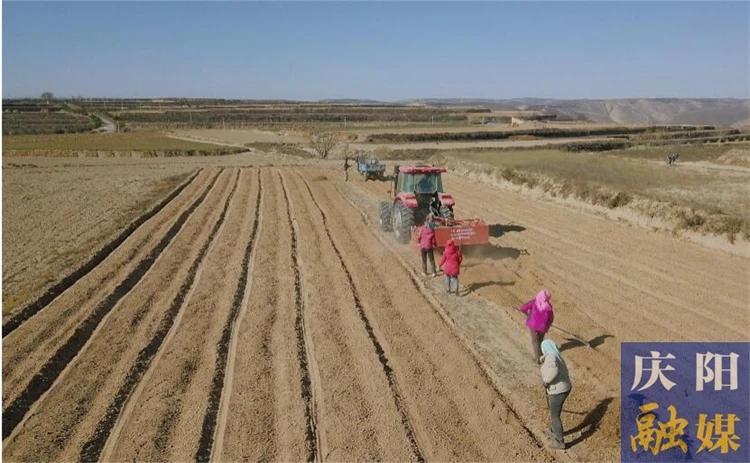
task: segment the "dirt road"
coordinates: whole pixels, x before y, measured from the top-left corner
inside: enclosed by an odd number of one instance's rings
[[[3,457],[14,460],[108,460],[307,459],[350,460],[354,459],[547,461],[553,459],[472,354],[454,328],[441,317],[439,304],[394,250],[378,246],[377,235],[363,226],[362,216],[340,191],[340,186],[312,168],[204,168],[178,195],[139,227],[95,267],[3,338]]]
[[[111,133],[115,133],[117,130],[117,125],[115,121],[101,113],[95,113],[94,115],[99,118],[102,122],[102,126],[98,128],[93,130],[93,132]]]

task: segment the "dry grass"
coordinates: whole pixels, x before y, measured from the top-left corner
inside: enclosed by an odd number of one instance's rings
[[[110,134],[87,133],[83,134],[62,134],[3,136],[3,155],[40,155],[65,156],[83,154],[90,152],[140,152],[148,154],[181,155],[198,155],[227,154],[239,151],[239,149],[224,146],[186,140],[171,138],[159,132],[147,131]]]
[[[299,144],[289,143],[256,142],[251,143],[246,143],[245,146],[265,152],[271,152],[275,151],[283,154],[305,158],[314,158],[315,156],[311,153],[301,148]]]
[[[660,204],[649,213],[671,221],[677,229],[685,229],[714,234],[727,234],[731,241],[737,235],[750,240],[750,172],[739,170],[727,170],[681,165],[669,168],[661,159],[665,150],[651,148],[611,151],[604,154],[574,153],[551,149],[514,151],[483,151],[460,150],[441,152],[433,160],[495,176],[513,184],[542,189],[553,196],[572,197],[594,204],[612,208],[629,205],[635,198]],[[676,147],[682,159],[708,161],[717,159],[732,147],[704,146]]]
[[[607,154],[630,158],[663,161],[667,153],[676,152],[680,154],[680,161],[698,162],[703,161],[713,162],[732,150],[743,149],[747,150],[750,149],[750,143],[738,143],[716,144],[707,143],[709,144],[697,144],[681,145],[677,144],[654,147],[655,146],[637,146],[632,148],[612,151]]]

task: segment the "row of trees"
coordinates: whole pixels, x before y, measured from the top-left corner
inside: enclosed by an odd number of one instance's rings
[[[349,156],[349,145],[342,140],[337,134],[330,132],[319,132],[311,135],[309,141],[312,148],[321,159],[327,159],[337,146],[342,145],[342,152],[345,156]],[[51,92],[45,92],[41,94],[40,99],[48,103],[54,99],[54,94]]]

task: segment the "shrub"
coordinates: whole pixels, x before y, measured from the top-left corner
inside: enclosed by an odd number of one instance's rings
[[[632,198],[628,193],[618,192],[612,195],[608,201],[607,206],[612,209],[623,206],[631,202]]]
[[[559,147],[564,151],[574,152],[589,151],[604,151],[622,149],[630,147],[630,142],[626,140],[621,140],[605,140],[595,141],[577,142],[565,143]]]
[[[676,214],[677,218],[678,228],[690,230],[696,230],[700,227],[705,224],[706,220],[704,216],[692,209],[683,209],[678,210]]]

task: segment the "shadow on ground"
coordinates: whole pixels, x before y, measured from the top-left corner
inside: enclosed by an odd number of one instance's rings
[[[570,448],[583,441],[595,433],[599,427],[599,425],[606,413],[613,398],[611,397],[607,397],[599,402],[596,407],[585,415],[581,423],[577,426],[566,431],[564,435],[579,435],[566,445]]]
[[[523,232],[527,228],[520,225],[507,224],[509,225],[497,224],[489,224],[489,233],[491,237],[500,237],[507,233],[512,232]]]
[[[500,281],[486,281],[482,282],[475,282],[465,286],[465,290],[466,290],[465,294],[471,293],[485,287],[494,286],[511,286],[516,283],[513,281],[506,282]]]
[[[508,259],[516,259],[522,255],[530,255],[526,249],[522,249],[510,247],[505,247],[489,244],[485,245],[467,247],[462,250],[464,255],[468,257],[472,257],[497,260]]]
[[[567,341],[560,346],[560,352],[567,350],[573,349],[579,347],[583,347],[587,346],[587,344],[577,339],[569,337],[565,337],[566,340]],[[608,334],[602,334],[604,335],[597,336],[588,341],[588,347],[595,348],[603,344],[607,338],[612,338],[615,336]]]

